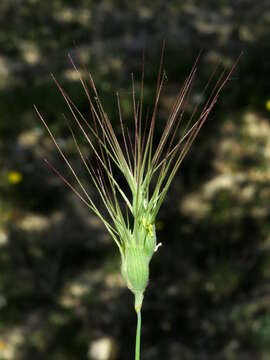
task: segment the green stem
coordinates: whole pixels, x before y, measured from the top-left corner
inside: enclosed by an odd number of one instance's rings
[[[140,360],[140,347],[141,329],[141,311],[139,310],[135,312],[137,312],[137,323],[136,340],[135,358],[135,360]]]

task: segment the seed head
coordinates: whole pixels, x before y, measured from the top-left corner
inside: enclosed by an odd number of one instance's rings
[[[203,104],[197,104],[188,117],[186,110],[191,89],[197,69],[198,57],[177,95],[159,139],[154,138],[159,101],[166,77],[163,67],[164,45],[163,45],[153,109],[145,111],[143,102],[144,94],[144,58],[142,62],[142,72],[139,95],[136,94],[134,75],[131,77],[134,126],[133,134],[126,128],[122,114],[120,95],[116,93],[116,99],[119,115],[122,143],[117,136],[101,101],[91,74],[87,70],[78,53],[77,57],[83,70],[79,71],[72,57],[69,55],[70,62],[78,75],[89,104],[90,118],[82,113],[52,74],[52,77],[64,99],[77,130],[81,133],[88,144],[96,159],[96,164],[90,163],[76,137],[73,127],[68,125],[76,148],[83,164],[89,176],[99,195],[105,209],[106,214],[95,204],[75,170],[59,145],[40,112],[35,108],[36,112],[43,123],[77,184],[78,189],[63,176],[52,164],[47,161],[49,165],[73,191],[102,221],[118,247],[121,255],[122,264],[121,268],[122,274],[127,286],[135,294],[135,307],[137,311],[141,308],[143,297],[149,278],[149,264],[154,253],[161,244],[157,245],[155,225],[156,217],[174,177],[185,156],[214,106],[222,89],[230,77],[239,59],[235,63],[230,69],[219,70],[218,65],[203,89],[201,99],[206,98]],[[123,186],[117,179],[119,172],[128,186]]]

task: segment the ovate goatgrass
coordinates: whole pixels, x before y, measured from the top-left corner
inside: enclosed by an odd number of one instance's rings
[[[75,135],[74,127],[68,125],[79,156],[100,198],[106,213],[100,209],[90,196],[78,174],[59,145],[39,110],[35,107],[36,112],[46,128],[59,153],[73,176],[77,186],[68,181],[51,163],[46,160],[48,164],[65,183],[80,199],[87,206],[91,209],[104,224],[119,250],[121,258],[121,270],[123,278],[127,286],[134,295],[135,301],[135,309],[138,319],[136,336],[135,359],[140,360],[141,309],[145,290],[149,280],[149,263],[161,244],[157,242],[155,226],[157,215],[175,175],[185,156],[216,103],[221,91],[231,75],[239,59],[228,69],[217,66],[202,90],[202,97],[207,98],[202,104],[198,104],[188,117],[186,110],[193,80],[197,71],[198,57],[178,93],[161,133],[160,139],[156,139],[156,121],[159,103],[166,76],[163,67],[164,50],[163,46],[157,81],[156,91],[152,110],[144,110],[144,59],[142,63],[142,70],[139,94],[135,91],[134,75],[131,78],[132,94],[131,98],[134,122],[133,131],[127,129],[122,113],[120,96],[116,93],[116,102],[118,110],[121,133],[118,137],[102,104],[92,76],[86,68],[78,54],[78,61],[83,70],[79,70],[73,58],[69,55],[70,62],[77,73],[89,104],[90,116],[84,115],[52,74],[52,76],[66,103],[73,120],[74,125],[82,134],[95,156],[97,165],[93,165],[86,156]],[[126,187],[119,180],[119,174],[125,179]]]

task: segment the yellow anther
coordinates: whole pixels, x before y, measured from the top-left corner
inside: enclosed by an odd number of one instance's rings
[[[147,230],[151,237],[153,237],[153,228],[151,223],[147,223],[147,222],[146,218],[142,218],[142,223],[143,227]]]
[[[148,224],[148,231],[151,237],[153,237],[153,229],[152,224]]]

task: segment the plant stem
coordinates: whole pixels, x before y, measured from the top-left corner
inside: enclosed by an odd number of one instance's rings
[[[141,329],[141,310],[138,310],[137,313],[137,323],[136,340],[135,358],[135,360],[140,360],[140,347]]]

